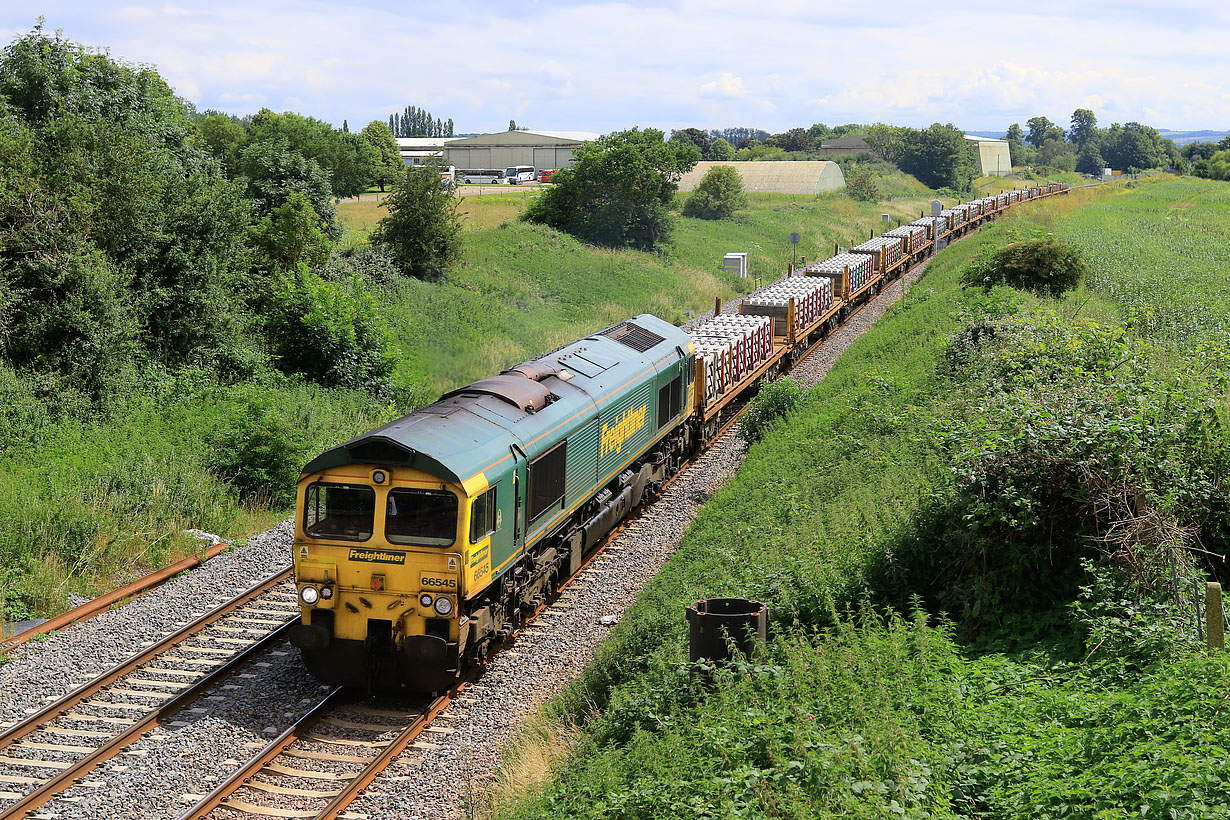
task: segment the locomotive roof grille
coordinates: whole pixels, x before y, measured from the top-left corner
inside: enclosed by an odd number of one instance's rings
[[[643,353],[660,343],[665,341],[665,338],[632,322],[628,321],[617,324],[601,332],[601,334],[634,350]]]

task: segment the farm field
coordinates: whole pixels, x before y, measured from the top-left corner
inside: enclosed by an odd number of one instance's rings
[[[1132,319],[1182,296],[1175,278],[1145,284],[1143,299],[1128,299],[1117,275],[1129,257],[1105,251],[1122,225],[1152,239],[1170,261],[1207,252],[1203,275],[1216,299],[1230,267],[1214,250],[1230,219],[1220,208],[1227,185],[1183,180],[1077,194],[1016,213],[940,254],[900,305],[853,345],[791,415],[753,446],[736,476],[708,502],[672,558],[627,611],[581,680],[553,703],[507,752],[491,805],[479,813],[503,818],[715,816],[727,817],[1210,818],[1230,816],[1224,756],[1230,732],[1219,716],[1230,693],[1228,654],[1206,652],[1194,627],[1205,559],[1138,532],[1126,551],[1140,562],[1175,560],[1182,582],[1152,575],[1071,522],[1098,520],[1066,499],[1097,492],[1105,475],[1144,489],[1136,504],[1199,535],[1201,549],[1226,553],[1225,466],[1230,450],[1230,395],[1221,376],[1230,368],[1224,350],[1176,351],[1173,340],[1209,339],[1227,316],[1207,306],[1205,328],[1178,336]],[[976,255],[1020,238],[1053,232],[1091,247],[1089,285],[1056,300],[1012,290],[962,287],[961,272]],[[748,597],[771,604],[770,638],[764,657],[697,681],[688,665],[684,606],[701,597]],[[1001,464],[1015,494],[1001,495],[990,475]],[[1211,213],[1198,219],[1184,203],[1207,202]],[[1200,385],[1174,373],[1205,373]]]
[[[1058,226],[1059,234],[1080,248],[1094,268],[1089,288],[1115,301],[1142,334],[1183,345],[1230,337],[1230,190],[1230,186],[1211,184],[1204,180],[1153,178],[1140,181],[1135,189],[1121,189],[1115,196],[1072,214]]]

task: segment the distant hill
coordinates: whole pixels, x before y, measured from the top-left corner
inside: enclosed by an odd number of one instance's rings
[[[1230,131],[1201,130],[1197,131],[1172,131],[1164,129],[1159,129],[1159,133],[1163,137],[1171,139],[1178,145],[1185,145],[1198,142],[1217,142],[1230,135]]]
[[[1006,135],[1006,131],[966,131],[965,134],[972,136],[978,136],[993,139],[1003,139]]]

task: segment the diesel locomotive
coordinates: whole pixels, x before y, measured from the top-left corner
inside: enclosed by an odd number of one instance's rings
[[[294,558],[303,619],[290,636],[313,675],[326,683],[391,690],[435,691],[447,687],[468,664],[482,661],[491,643],[514,630],[620,519],[680,467],[692,443],[686,410],[693,405],[695,351],[687,333],[651,315],[640,315],[543,356],[446,394],[437,402],[322,453],[305,467],[299,483]]]

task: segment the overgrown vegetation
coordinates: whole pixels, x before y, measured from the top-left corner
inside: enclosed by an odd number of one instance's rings
[[[1192,581],[1225,572],[1230,401],[1226,357],[1207,346],[1187,354],[1133,331],[1111,301],[1083,289],[1057,300],[1005,287],[961,287],[965,268],[1021,236],[1058,228],[1067,205],[1024,205],[1000,224],[944,251],[899,306],[849,350],[783,425],[771,425],[732,481],[710,500],[666,566],[628,610],[579,683],[553,704],[544,725],[560,725],[571,749],[551,779],[502,812],[514,817],[814,816],[1034,818],[1224,817],[1227,782],[1219,762],[1230,734],[1216,716],[1224,705],[1230,660],[1194,648]],[[773,616],[766,656],[755,665],[731,664],[700,686],[688,666],[682,608],[699,597],[738,596],[771,602]],[[1094,199],[1103,228],[1135,194]],[[1113,272],[1093,256],[1091,284]]]
[[[1057,297],[1075,288],[1089,272],[1089,267],[1074,249],[1050,237],[1037,237],[1013,242],[977,259],[966,269],[963,280],[967,284],[981,286],[988,290],[997,285],[1005,285],[1040,295]]]

